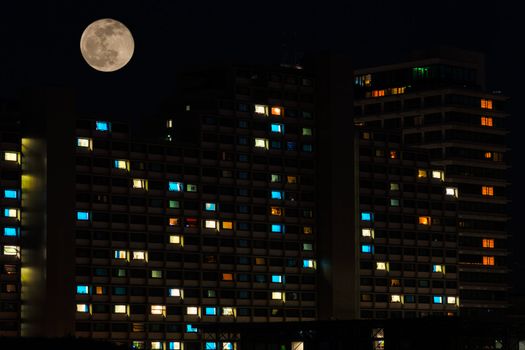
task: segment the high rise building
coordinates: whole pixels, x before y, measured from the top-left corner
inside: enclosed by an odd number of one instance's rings
[[[465,315],[489,315],[503,312],[508,306],[508,232],[507,227],[509,216],[507,207],[509,202],[506,192],[508,186],[505,137],[507,133],[505,120],[508,116],[504,109],[506,97],[497,92],[487,92],[483,56],[475,53],[443,49],[428,56],[416,56],[411,60],[403,63],[360,69],[355,72],[355,120],[365,126],[399,131],[404,145],[427,150],[432,165],[444,169],[444,181],[448,188],[454,188],[453,196],[457,197],[457,229],[449,234],[457,234],[457,257],[457,266],[460,314]],[[416,210],[425,209],[425,203],[415,202]],[[402,201],[400,207],[411,207]],[[433,249],[429,256],[435,258]]]

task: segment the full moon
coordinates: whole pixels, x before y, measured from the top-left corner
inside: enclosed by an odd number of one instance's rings
[[[90,24],[84,31],[81,37],[80,44],[81,53],[86,62],[93,68],[99,71],[106,72],[113,72],[125,66],[130,60],[134,51],[134,40],[128,28],[120,22],[112,19],[107,18],[98,20]]]

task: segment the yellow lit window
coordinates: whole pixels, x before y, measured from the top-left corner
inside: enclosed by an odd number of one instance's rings
[[[398,158],[398,154],[397,151],[393,150],[390,150],[389,155],[390,159],[396,159]]]
[[[152,270],[151,273],[151,278],[162,278],[162,270]]]
[[[255,105],[254,108],[256,114],[259,114],[268,116],[268,106],[264,105]]]
[[[282,215],[282,208],[278,207],[271,207],[271,215],[280,216]]]
[[[302,128],[302,135],[305,136],[311,136],[312,134],[312,129],[310,128]]]
[[[255,147],[268,149],[269,147],[269,143],[267,139],[261,138],[255,138],[254,143]]]
[[[205,228],[213,229],[217,229],[218,227],[217,222],[214,220],[205,220]]]
[[[495,260],[494,256],[484,256],[483,255],[482,260],[483,265],[494,266],[495,264]]]
[[[417,177],[420,178],[426,178],[427,176],[427,171],[424,169],[418,169],[418,172]]]
[[[162,350],[163,348],[163,343],[159,341],[152,341],[151,344],[151,349],[154,350]]]
[[[369,140],[371,135],[370,136],[370,132],[362,132],[362,139]]]
[[[145,260],[146,258],[146,253],[143,251],[134,251],[133,254],[133,260]]]
[[[4,155],[4,160],[7,161],[15,162],[19,162],[19,153],[17,152],[5,152]]]
[[[222,224],[222,229],[230,230],[233,229],[233,222],[229,221],[223,221]]]
[[[281,292],[272,292],[272,300],[282,300],[283,298],[283,293]]]
[[[440,170],[433,170],[432,173],[432,178],[439,179],[443,181],[444,179],[444,171]]]
[[[374,229],[370,228],[362,228],[362,237],[369,237],[374,238]]]
[[[9,245],[5,245],[3,248],[3,255],[10,256],[15,256],[20,257],[20,250],[19,246]]]
[[[395,294],[391,295],[391,302],[394,303],[401,303],[402,301],[401,295],[393,295]]]
[[[491,117],[481,116],[481,125],[484,126],[493,127],[493,118]]]
[[[223,273],[222,276],[222,280],[225,281],[233,281],[233,274],[231,273]]]
[[[179,224],[179,219],[177,218],[169,218],[169,226],[178,226]]]
[[[234,316],[234,308],[232,307],[223,307],[222,310],[222,315],[225,316]]]
[[[397,183],[390,183],[390,189],[391,191],[395,191],[399,190],[399,184]]]
[[[81,148],[85,148],[91,150],[92,150],[92,139],[88,138],[83,138],[79,137],[78,139],[77,137],[77,146]]]
[[[172,128],[173,126],[173,121],[172,119],[168,119],[166,123],[167,128]]]
[[[151,305],[151,314],[154,315],[165,315],[165,305]]]
[[[95,290],[95,294],[98,295],[104,295],[104,287],[102,286],[97,286],[93,289]]]
[[[419,224],[424,225],[430,225],[431,223],[431,217],[427,216],[420,216],[419,219]]]
[[[271,108],[271,114],[275,116],[281,116],[282,114],[282,108],[280,107],[275,106]]]
[[[119,305],[114,305],[114,313],[119,314],[123,314],[127,313],[127,306],[123,304],[117,304]]]
[[[439,273],[443,273],[445,272],[445,268],[444,265],[439,265],[437,264],[432,266],[432,272]]]
[[[178,244],[182,245],[182,236],[178,235],[170,235],[169,242],[172,244]]]
[[[128,170],[129,170],[129,161],[125,160],[115,160],[115,168],[119,169]]]
[[[141,179],[133,179],[133,188],[138,189],[147,189],[147,180]]]
[[[312,234],[312,227],[308,226],[304,226],[303,229],[303,233],[306,234]]]
[[[482,242],[482,247],[485,248],[494,248],[494,239],[483,239]]]
[[[387,271],[388,269],[388,263],[386,262],[376,262],[376,270],[382,270]]]
[[[188,307],[187,308],[186,314],[187,313],[189,315],[198,315],[199,313],[199,308],[194,306],[190,306]]]
[[[480,102],[480,107],[484,109],[493,109],[493,101],[489,99],[481,99]]]
[[[493,186],[482,186],[482,195],[485,196],[494,196],[494,190]]]
[[[291,175],[287,176],[287,183],[290,184],[296,184],[297,182],[297,176],[289,176]]]

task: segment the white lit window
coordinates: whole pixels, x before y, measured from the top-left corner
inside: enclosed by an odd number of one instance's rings
[[[399,303],[403,302],[401,300],[401,295],[391,295],[391,302],[394,303]]]
[[[268,144],[269,144],[267,139],[261,138],[255,138],[254,143],[255,147],[268,149],[269,148]]]
[[[232,307],[223,307],[222,310],[222,315],[225,316],[234,316],[234,308]]]
[[[182,297],[182,290],[177,288],[170,288],[168,291],[169,296],[174,297]]]
[[[173,126],[173,121],[172,119],[168,119],[166,122],[166,127],[168,128],[172,128]]]
[[[384,271],[388,270],[388,263],[386,262],[376,262],[376,270],[386,270]]]
[[[88,138],[83,138],[79,137],[78,139],[77,137],[77,146],[82,148],[86,148],[90,150],[92,150],[92,139]]]
[[[257,103],[254,107],[255,113],[268,116],[268,106],[264,105],[257,105]]]
[[[363,237],[369,237],[374,238],[374,229],[370,228],[362,228],[361,232]]]
[[[143,179],[133,179],[133,188],[138,189],[147,189],[147,181]]]
[[[281,292],[272,292],[272,300],[282,300],[283,296],[283,293]]]
[[[19,246],[9,245],[5,245],[3,249],[3,254],[7,256],[15,256],[19,257],[20,251],[20,250]]]
[[[194,306],[191,306],[187,307],[186,313],[189,315],[198,315],[199,313],[199,308]]]
[[[399,206],[399,199],[391,198],[390,201],[390,206],[395,207]]]
[[[432,173],[432,177],[436,179],[444,180],[444,171],[440,170],[433,170]]]
[[[454,296],[448,296],[447,299],[447,304],[456,304],[456,297]]]
[[[133,254],[133,260],[145,260],[146,256],[146,253],[143,251],[134,251]]]
[[[115,160],[114,165],[114,167],[118,169],[129,170],[129,161],[120,159],[121,160]]]
[[[7,217],[14,218],[18,218],[19,216],[19,210],[16,208],[5,208],[4,211],[4,216]]]
[[[313,249],[313,244],[311,243],[303,243],[303,250],[306,251],[312,251]]]
[[[151,349],[154,350],[161,350],[163,349],[163,345],[162,342],[158,341],[152,341],[151,344]]]
[[[315,269],[316,267],[316,261],[312,259],[303,259],[303,268],[311,268]]]
[[[182,349],[181,342],[171,341],[169,342],[168,343],[168,350],[180,350]]]
[[[433,265],[432,271],[438,273],[444,273],[445,271],[444,265]]]
[[[151,314],[154,315],[164,315],[165,313],[165,305],[151,305]]]
[[[205,220],[205,228],[214,229],[215,229],[219,226],[218,225],[217,221],[213,220]]]
[[[4,153],[4,159],[5,161],[18,162],[19,160],[19,153],[15,152],[9,152],[9,151]]]
[[[87,304],[77,304],[77,308],[76,306],[77,312],[84,313],[88,313],[89,311],[89,305]]]
[[[182,237],[179,235],[170,235],[169,242],[172,244],[181,244],[182,246]]]
[[[454,187],[446,187],[445,194],[446,192],[446,195],[452,196],[456,198],[458,198],[458,188]]]
[[[114,313],[119,314],[123,314],[127,313],[127,306],[123,304],[117,304],[119,305],[114,305]]]

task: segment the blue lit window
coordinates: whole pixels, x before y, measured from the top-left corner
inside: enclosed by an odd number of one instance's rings
[[[9,199],[17,199],[18,197],[18,190],[10,189],[5,189],[4,192],[4,198]]]
[[[216,205],[215,203],[207,202],[209,203],[205,203],[205,210],[208,211],[215,211],[216,209]]]
[[[205,310],[205,315],[216,315],[217,312],[215,307],[206,307]]]
[[[179,192],[183,191],[183,184],[180,182],[174,182],[170,181],[168,187],[169,191],[175,192]]]
[[[214,342],[206,342],[205,345],[205,349],[208,350],[216,350],[217,348],[217,344]]]
[[[181,342],[170,341],[169,343],[168,341],[168,349],[171,350],[178,350],[182,349],[181,344]]]
[[[312,152],[313,148],[314,147],[310,144],[303,144],[302,147],[303,152]]]
[[[364,253],[372,253],[372,246],[368,244],[364,244],[362,245],[361,246],[361,252]]]
[[[118,169],[129,170],[129,162],[126,160],[119,159],[114,161],[114,168]]]
[[[194,333],[198,332],[198,329],[197,328],[192,326],[191,324],[187,324],[186,327],[186,332],[190,333]]]
[[[442,296],[433,296],[433,303],[436,304],[441,304],[443,303],[443,299]]]
[[[289,141],[285,144],[287,145],[287,150],[290,151],[295,151],[297,149],[297,145],[295,141]]]
[[[277,133],[284,133],[284,125],[282,124],[272,123],[271,126],[271,131]]]
[[[280,233],[284,231],[283,229],[283,225],[281,224],[272,224],[271,227],[271,231],[273,232]]]
[[[303,259],[303,268],[315,268],[315,261],[311,259]]]
[[[372,221],[373,215],[372,213],[368,212],[362,212],[361,215],[361,220],[364,221]]]
[[[96,130],[101,131],[110,131],[111,127],[111,125],[109,122],[105,121],[97,121],[96,124]]]
[[[14,227],[4,227],[4,236],[10,237],[14,237],[18,236],[18,228]]]
[[[86,285],[77,285],[76,292],[77,290],[77,294],[88,294],[89,292],[89,287]]]
[[[89,212],[83,211],[77,211],[77,220],[82,221],[88,221],[89,219]]]
[[[272,275],[272,282],[275,283],[282,283],[282,281],[283,279],[281,275]]]
[[[271,199],[282,199],[283,197],[283,193],[280,191],[271,191]]]
[[[4,211],[4,216],[7,217],[14,218],[18,218],[18,209],[16,208],[5,208]]]

